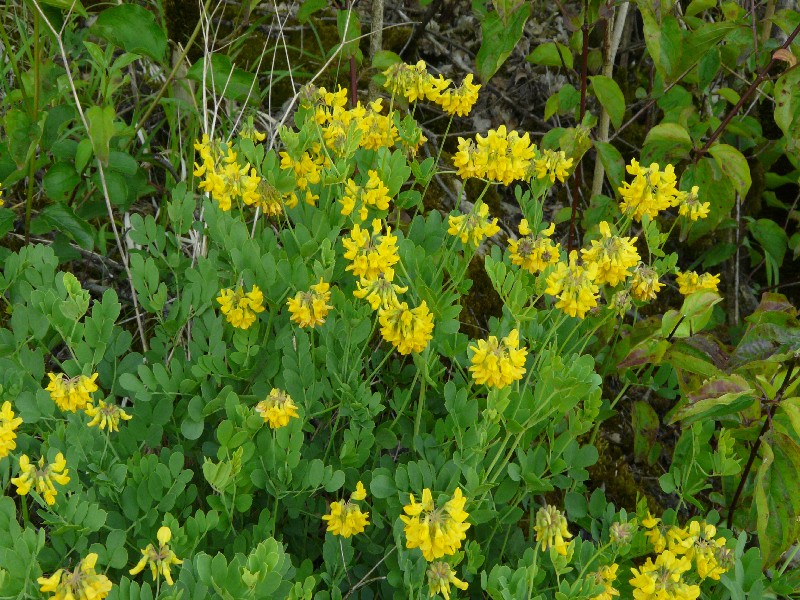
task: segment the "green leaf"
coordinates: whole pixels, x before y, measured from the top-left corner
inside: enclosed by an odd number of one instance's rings
[[[660,27],[660,62],[664,70],[668,80],[674,80],[680,73],[681,60],[683,52],[683,32],[676,18],[671,15],[666,15],[662,20]]]
[[[753,236],[759,243],[766,253],[768,253],[775,261],[779,267],[782,263],[788,247],[788,237],[785,231],[776,223],[770,219],[760,219],[748,222],[748,228]]]
[[[233,100],[242,101],[249,98],[254,103],[261,97],[255,75],[234,66],[229,57],[219,53],[213,53],[209,64],[206,68],[207,61],[201,57],[187,72],[187,78],[200,82],[204,81],[203,73],[205,68],[206,72],[205,85],[216,94]]]
[[[775,102],[774,121],[787,137],[791,134],[793,123],[796,123],[800,114],[800,69],[794,68],[785,73],[779,77],[775,84],[774,91]]]
[[[300,7],[297,13],[297,19],[302,24],[307,22],[313,14],[324,8],[329,4],[328,0],[305,0]]]
[[[128,52],[145,55],[156,61],[163,60],[167,47],[167,37],[151,12],[134,3],[126,3],[106,9],[99,14],[96,21],[91,30],[97,36],[103,38]]]
[[[110,152],[110,141],[114,134],[114,127],[115,111],[113,106],[104,106],[106,107],[93,106],[86,111],[86,115],[89,125],[89,136],[91,141],[95,156],[101,161],[104,166],[107,166]]]
[[[617,128],[622,124],[622,119],[625,112],[625,101],[624,96],[618,84],[612,79],[606,76],[598,75],[589,78],[591,82],[592,89],[602,106],[608,113],[612,124]]]
[[[41,133],[39,125],[32,120],[26,111],[15,108],[11,108],[7,113],[5,119],[5,127],[8,140],[9,153],[14,161],[18,169],[23,169],[32,155]]]
[[[653,408],[646,402],[642,401],[636,401],[633,406],[632,425],[634,433],[634,454],[636,462],[642,462],[649,459],[656,446],[660,446],[657,442],[657,438],[659,427],[659,419],[657,414]]]
[[[345,58],[354,57],[359,64],[363,58],[359,47],[359,43],[358,39],[361,34],[361,27],[358,15],[355,10],[339,10],[337,13],[337,26],[342,46],[341,55]]]
[[[67,200],[76,186],[80,183],[81,180],[72,164],[65,162],[60,162],[51,166],[48,170],[43,179],[43,183],[46,194],[52,200],[58,202],[63,202]]]
[[[572,69],[574,64],[574,58],[569,48],[557,42],[547,42],[537,46],[535,50],[529,54],[526,58],[529,62],[540,65],[546,66],[561,67],[565,65],[567,68]]]
[[[688,158],[692,145],[691,139],[686,129],[677,123],[662,123],[652,128],[646,136],[641,155],[641,163],[647,165],[656,161],[662,168],[668,163],[673,163]]]
[[[482,23],[482,42],[476,58],[476,64],[478,75],[483,82],[488,82],[506,60],[521,39],[524,27],[530,15],[531,5],[526,2],[510,15],[506,23],[497,12],[491,12],[487,14]]]
[[[685,14],[687,16],[693,16],[698,14],[703,11],[716,6],[717,4],[717,0],[693,0],[686,9]]]
[[[756,508],[759,542],[763,559],[763,568],[767,569],[776,563],[781,556],[800,536],[800,496],[797,492],[797,475],[800,471],[800,446],[787,435],[772,430],[762,439],[762,461],[756,475],[754,496]]]
[[[743,199],[752,184],[749,164],[739,150],[727,144],[715,144],[709,149],[709,153],[713,156],[723,173],[729,177],[733,183],[736,190]]]
[[[607,142],[594,141],[594,146],[597,152],[601,162],[613,187],[615,191],[621,186],[625,176],[625,163],[621,154],[614,146]]]
[[[687,425],[702,419],[710,419],[738,412],[753,402],[753,390],[748,382],[741,376],[734,374],[733,375],[716,377],[705,382],[700,388],[689,394],[689,402],[678,409],[673,415],[669,422],[685,421]]]
[[[68,205],[61,203],[55,203],[44,208],[31,223],[31,232],[38,235],[55,230],[65,233],[82,247],[88,250],[92,249],[94,241],[94,233],[90,225],[84,220],[77,216],[75,212]]]

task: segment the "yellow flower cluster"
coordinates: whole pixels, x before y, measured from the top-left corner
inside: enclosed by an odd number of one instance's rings
[[[473,246],[477,248],[484,238],[492,237],[501,230],[497,224],[498,220],[497,217],[489,221],[489,209],[487,205],[481,202],[469,214],[453,215],[449,216],[449,225],[448,234],[459,238],[463,244],[467,244],[471,242]]]
[[[104,574],[95,572],[95,568],[98,557],[98,553],[89,553],[84,559],[80,561],[74,570],[59,569],[49,577],[40,577],[36,580],[40,586],[40,593],[51,593],[50,600],[101,600],[107,597],[112,588],[112,583]]]
[[[99,399],[97,407],[90,403],[85,409],[85,413],[92,419],[86,424],[90,427],[98,425],[101,430],[107,429],[109,433],[119,431],[119,424],[121,420],[129,420],[133,418],[120,407],[112,403],[107,403]]]
[[[598,225],[602,236],[600,240],[592,240],[591,248],[582,250],[583,259],[587,265],[593,265],[596,269],[594,280],[595,284],[607,284],[614,287],[631,275],[630,269],[638,264],[640,257],[635,247],[633,239],[612,235],[609,225],[605,220]]]
[[[266,134],[263,133],[257,130],[254,125],[251,118],[248,123],[242,126],[242,127],[238,134],[241,139],[246,139],[251,141],[254,143],[258,143],[263,142],[266,138]]]
[[[10,451],[16,448],[16,430],[23,421],[20,417],[16,417],[11,405],[10,401],[5,401],[0,408],[0,460],[8,455]]]
[[[322,170],[326,163],[326,158],[318,152],[320,145],[316,144],[312,149],[313,157],[309,152],[303,151],[293,158],[286,150],[279,153],[281,159],[280,166],[282,170],[292,171],[295,177],[295,183],[297,190],[290,193],[285,200],[286,206],[293,209],[299,202],[298,193],[302,193],[304,203],[315,206],[319,196],[311,191],[309,185],[320,183]]]
[[[427,571],[428,584],[430,597],[440,593],[445,600],[450,600],[450,588],[451,584],[455,586],[462,591],[468,588],[467,582],[460,580],[456,575],[452,568],[448,563],[441,561],[436,561],[431,563]]]
[[[414,65],[410,65],[401,63],[393,65],[385,70],[383,74],[386,79],[384,86],[393,96],[403,96],[410,102],[415,102],[423,99],[438,104],[448,115],[468,116],[477,100],[481,84],[473,84],[473,74],[467,74],[459,87],[451,87],[452,81],[441,76],[435,77],[428,73],[426,63],[421,60]]]
[[[290,298],[286,301],[291,315],[291,320],[295,322],[301,327],[309,327],[313,328],[324,323],[328,313],[333,307],[328,304],[331,296],[330,289],[330,285],[321,278],[318,284],[312,285],[308,291],[302,292],[298,292],[294,298]]]
[[[690,192],[680,191],[677,198],[679,210],[679,215],[688,217],[692,221],[696,221],[708,217],[710,210],[710,202],[701,202],[698,196],[699,190],[699,186],[693,186]]]
[[[595,584],[599,586],[603,586],[604,590],[600,594],[593,596],[591,600],[613,600],[614,597],[620,595],[618,590],[612,586],[617,577],[618,565],[615,563],[610,565],[603,567],[593,574]]]
[[[420,352],[426,348],[433,335],[433,317],[428,308],[426,302],[422,301],[420,305],[413,309],[409,309],[408,304],[404,302],[380,309],[378,315],[383,338],[390,343],[403,355]]]
[[[719,276],[708,273],[699,274],[693,271],[679,272],[676,277],[676,281],[679,287],[680,294],[686,296],[699,291],[704,291],[717,292],[720,281]]]
[[[11,483],[15,485],[17,494],[21,496],[27,495],[32,489],[41,495],[49,506],[54,504],[57,491],[54,484],[65,485],[70,481],[69,471],[66,467],[66,460],[60,451],[56,456],[54,463],[45,466],[45,457],[41,457],[37,464],[31,462],[28,456],[24,454],[19,458],[20,476],[11,479]]]
[[[373,279],[361,277],[356,285],[356,289],[353,293],[355,297],[368,300],[372,310],[387,309],[395,307],[399,305],[399,301],[397,295],[404,293],[408,290],[408,286],[403,286],[393,283],[394,275],[394,270],[380,275]]]
[[[520,266],[530,273],[535,274],[544,270],[550,265],[559,263],[560,251],[559,246],[550,239],[555,230],[555,223],[533,236],[527,219],[522,219],[519,226],[519,232],[522,237],[516,240],[510,239],[508,241],[511,263]]]
[[[393,276],[393,267],[399,260],[397,245],[397,237],[391,234],[391,228],[387,224],[385,235],[383,231],[383,224],[380,219],[373,219],[372,224],[372,232],[355,224],[348,237],[343,238],[343,244],[346,250],[343,257],[352,262],[345,268],[358,277],[362,277],[368,280],[376,280],[380,275]]]
[[[254,284],[250,292],[245,292],[241,286],[237,286],[236,290],[230,289],[222,289],[219,296],[216,299],[219,304],[222,314],[226,316],[227,321],[236,328],[247,329],[256,321],[256,314],[264,311],[264,303],[263,292]]]
[[[499,342],[497,336],[489,336],[488,340],[478,340],[476,345],[469,346],[472,353],[470,371],[476,383],[480,385],[485,383],[489,387],[501,389],[512,383],[521,379],[525,373],[525,365],[527,354],[527,347],[519,348],[519,337],[518,330],[514,329]]]
[[[659,277],[657,271],[653,268],[647,265],[639,264],[634,270],[631,280],[631,295],[636,299],[640,301],[648,301],[656,298],[657,294],[665,284],[659,283]]]
[[[330,507],[330,512],[321,518],[327,522],[327,531],[332,534],[341,536],[347,538],[362,532],[365,530],[365,526],[369,524],[369,512],[362,512],[356,501],[362,501],[366,498],[367,492],[360,480],[356,485],[356,490],[351,496],[349,501],[340,500],[332,503]]]
[[[536,516],[534,528],[537,535],[536,540],[542,544],[542,550],[546,551],[549,547],[553,547],[557,553],[563,556],[567,556],[568,543],[566,540],[573,536],[568,530],[568,524],[566,519],[562,512],[552,505],[548,505],[539,509]]]
[[[82,375],[71,378],[65,378],[64,374],[48,373],[48,377],[51,381],[45,389],[49,392],[51,398],[56,405],[63,411],[75,412],[78,410],[83,410],[92,401],[91,394],[99,389],[96,383],[98,375],[96,372],[90,377]]]
[[[700,596],[700,586],[687,584],[683,580],[683,575],[691,569],[691,561],[685,557],[679,557],[669,550],[665,550],[657,556],[655,563],[649,557],[645,564],[638,568],[631,568],[632,578],[629,583],[633,588],[633,597],[637,600],[694,600]]]
[[[130,575],[136,575],[142,572],[146,566],[150,567],[153,580],[157,580],[162,575],[169,586],[174,584],[171,573],[171,566],[182,564],[182,560],[177,558],[175,552],[171,549],[169,545],[172,535],[170,528],[163,526],[157,531],[158,549],[151,542],[145,549],[141,550],[142,556],[136,566],[129,571]]]
[[[585,314],[597,305],[599,294],[599,289],[595,282],[597,267],[593,264],[582,265],[578,264],[578,252],[573,250],[570,254],[569,263],[559,262],[555,270],[547,278],[547,284],[546,293],[558,297],[558,301],[555,306],[570,316],[584,318]]]
[[[399,516],[405,525],[406,545],[408,549],[419,548],[427,561],[432,561],[445,556],[454,554],[460,548],[470,526],[466,521],[469,515],[464,509],[466,501],[460,488],[456,488],[452,498],[439,508],[435,507],[430,488],[424,488],[422,495],[422,503],[417,503],[413,494],[410,494],[410,504],[404,506],[405,515]]]
[[[516,180],[524,180],[536,152],[536,146],[532,144],[528,132],[521,136],[515,131],[508,132],[504,124],[497,129],[488,131],[485,137],[477,133],[475,141],[458,137],[458,150],[453,159],[458,175],[464,179],[472,177],[483,178],[509,185]]]
[[[4,204],[3,195],[3,191],[2,184],[0,184],[0,206],[1,208]]]
[[[242,202],[247,205],[257,204],[260,200],[258,189],[261,178],[257,176],[256,171],[249,163],[241,164],[236,153],[227,145],[215,140],[211,140],[208,135],[204,134],[201,140],[195,143],[194,147],[200,155],[201,164],[195,163],[193,174],[202,179],[198,187],[203,191],[208,193],[218,204],[221,210],[226,211],[231,209],[233,202]]]
[[[298,418],[297,406],[289,394],[281,389],[273,388],[265,400],[261,401],[256,405],[255,409],[262,417],[264,421],[272,429],[276,429],[288,425],[291,418]]]
[[[545,149],[542,154],[534,159],[533,164],[537,179],[549,179],[552,185],[556,179],[563,183],[569,176],[569,170],[573,163],[573,158],[567,158],[564,151],[556,151]]]
[[[656,217],[658,213],[678,203],[679,193],[676,187],[677,182],[673,166],[668,164],[662,172],[658,164],[654,163],[647,167],[640,166],[636,159],[632,159],[626,169],[629,174],[634,175],[634,179],[631,183],[625,182],[618,190],[622,199],[620,207],[623,214],[630,215],[637,221],[641,221],[642,217],[647,215],[651,218]]]
[[[369,208],[380,211],[388,211],[390,202],[389,189],[383,184],[376,170],[369,170],[367,183],[361,187],[353,180],[349,178],[340,201],[342,203],[341,214],[348,216],[356,212],[360,221],[367,221]]]

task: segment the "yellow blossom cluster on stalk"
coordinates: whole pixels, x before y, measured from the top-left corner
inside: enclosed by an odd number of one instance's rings
[[[363,532],[369,523],[369,512],[364,512],[357,503],[366,499],[367,492],[360,480],[348,501],[341,500],[331,503],[330,512],[321,518],[327,523],[327,531],[332,534],[347,538]]]
[[[256,405],[255,410],[263,419],[265,423],[272,429],[276,429],[288,425],[292,418],[298,418],[297,406],[289,394],[283,390],[273,388],[265,400],[261,401]]]
[[[74,412],[85,409],[92,401],[91,394],[99,389],[96,383],[98,374],[94,373],[90,378],[84,375],[68,378],[63,374],[48,373],[49,383],[46,389],[54,403],[64,412]]]
[[[91,419],[87,424],[89,427],[98,426],[101,430],[106,429],[109,433],[119,431],[120,420],[125,421],[129,420],[133,418],[120,407],[112,403],[99,400],[97,406],[90,404],[85,408],[85,412]]]
[[[640,263],[634,270],[631,280],[631,295],[636,299],[640,301],[647,301],[655,299],[658,293],[665,284],[659,283],[659,276],[656,270],[649,266]]]
[[[509,239],[508,241],[511,263],[520,266],[531,274],[535,274],[543,271],[549,266],[558,263],[561,255],[559,247],[551,238],[555,230],[555,223],[534,235],[526,219],[521,219],[518,230],[521,237],[517,239]]]
[[[366,228],[361,228],[359,224],[355,224],[349,235],[342,240],[345,249],[344,258],[351,262],[346,268],[358,277],[362,277],[368,280],[375,280],[381,275],[393,277],[393,267],[399,260],[397,245],[397,237],[391,234],[391,227],[386,225],[384,234],[384,225],[380,219],[373,219],[372,224],[372,231]]]
[[[568,530],[568,524],[566,518],[561,511],[551,504],[541,508],[537,511],[534,529],[536,533],[536,541],[540,543],[544,552],[550,547],[554,548],[559,555],[566,556],[569,543],[566,541],[573,536]]]
[[[17,494],[23,496],[28,494],[32,490],[41,495],[48,505],[55,505],[55,498],[58,493],[55,484],[63,486],[69,483],[70,479],[64,455],[59,452],[53,463],[47,464],[43,455],[37,463],[32,463],[30,459],[25,453],[19,457],[19,464],[20,476],[11,479],[11,483],[15,485]]]
[[[59,569],[49,577],[40,577],[36,580],[40,586],[40,593],[51,593],[50,600],[101,600],[107,597],[112,588],[112,583],[104,574],[96,572],[95,568],[98,558],[98,553],[90,553],[78,563],[74,570]]]
[[[692,221],[696,221],[708,217],[710,210],[710,202],[702,202],[699,198],[699,186],[693,186],[689,192],[681,191],[677,198],[679,210],[679,215],[687,217]]]
[[[458,175],[463,179],[475,177],[501,183],[507,186],[516,180],[525,180],[529,169],[536,154],[536,146],[531,141],[527,132],[522,135],[515,131],[508,131],[505,125],[501,125],[495,130],[488,130],[486,137],[476,133],[475,141],[458,137],[458,150],[452,159]]]
[[[178,558],[174,551],[170,548],[169,543],[172,537],[172,533],[169,527],[163,526],[157,531],[158,548],[153,544],[148,544],[146,548],[142,549],[142,557],[136,565],[129,571],[130,575],[136,575],[142,572],[146,566],[150,567],[153,580],[156,581],[159,577],[163,576],[166,583],[170,586],[174,584],[171,573],[171,566],[182,564],[182,560]]]
[[[220,310],[230,324],[237,328],[244,329],[251,327],[256,320],[256,315],[264,311],[264,301],[263,294],[257,285],[253,285],[250,292],[246,292],[240,285],[235,289],[222,289],[219,296],[216,299],[220,306]]]
[[[477,100],[481,85],[473,83],[473,74],[467,74],[459,87],[451,87],[452,81],[441,76],[434,76],[427,72],[427,65],[421,60],[414,65],[399,63],[391,66],[384,71],[385,82],[384,87],[394,96],[401,96],[410,102],[425,100],[438,104],[448,115],[468,116]]]
[[[382,273],[372,279],[361,277],[357,283],[357,287],[353,294],[355,297],[367,300],[373,310],[388,309],[399,305],[398,294],[402,294],[408,291],[408,287],[399,285],[394,283],[394,270],[386,273]]]
[[[708,273],[699,274],[693,271],[679,272],[676,277],[676,283],[678,284],[680,294],[686,296],[699,291],[717,292],[720,281],[719,276]]]
[[[424,300],[418,307],[412,309],[404,302],[380,309],[378,314],[382,337],[394,346],[398,352],[405,355],[420,352],[425,349],[432,338],[434,329],[433,316],[430,312]]]
[[[487,205],[481,202],[469,214],[453,215],[449,216],[449,225],[448,234],[460,239],[463,244],[471,243],[474,247],[478,247],[484,238],[488,238],[493,236],[501,230],[497,224],[498,218],[489,219],[489,209]]]
[[[558,301],[555,306],[570,316],[584,318],[586,313],[598,305],[599,291],[598,286],[595,282],[597,270],[597,266],[591,263],[585,264],[579,264],[577,251],[572,250],[569,257],[569,263],[559,262],[555,269],[547,278],[547,284],[546,293],[558,297]]]
[[[295,297],[287,299],[287,303],[291,316],[291,320],[295,322],[301,327],[308,327],[313,328],[324,323],[328,313],[334,307],[328,304],[331,298],[330,285],[321,278],[318,284],[312,285],[308,291],[302,292],[298,292]]]
[[[281,151],[279,155],[281,159],[280,166],[281,170],[292,171],[295,177],[296,190],[290,193],[285,199],[285,203],[288,208],[294,208],[300,202],[300,195],[305,203],[314,206],[320,197],[310,190],[310,185],[319,183],[321,179],[321,173],[323,168],[327,163],[326,157],[319,152],[320,147],[317,143],[310,153],[303,150],[293,157],[286,151]]]
[[[428,579],[429,595],[441,594],[445,600],[450,600],[450,587],[453,585],[462,591],[468,589],[468,583],[458,578],[455,572],[448,563],[441,561],[437,561],[430,563],[426,573]]]
[[[569,177],[569,170],[572,166],[573,162],[573,158],[567,158],[564,151],[556,151],[545,149],[541,154],[534,159],[533,166],[537,179],[549,179],[551,184],[555,183],[556,179],[563,183]]]
[[[12,408],[10,401],[5,401],[0,408],[0,460],[8,455],[10,451],[16,449],[16,431],[23,421],[22,418],[16,416]]]
[[[677,205],[680,193],[676,187],[677,181],[673,166],[668,164],[662,172],[657,163],[653,163],[648,167],[643,167],[634,158],[626,168],[627,172],[635,177],[632,182],[624,182],[618,190],[622,199],[619,207],[623,213],[640,222],[645,215],[654,218],[662,211]]]
[[[419,548],[428,562],[453,554],[459,550],[470,526],[466,521],[469,515],[464,509],[466,500],[460,488],[456,488],[451,499],[437,509],[430,489],[424,488],[422,495],[422,501],[417,503],[413,494],[410,494],[410,503],[402,508],[406,514],[399,516],[404,525],[407,549]]]
[[[476,383],[480,385],[485,383],[489,387],[501,389],[512,383],[521,379],[525,373],[525,365],[527,354],[527,347],[519,348],[519,331],[515,329],[500,341],[496,336],[489,336],[488,340],[478,340],[476,345],[469,346],[472,353],[470,371]]]
[[[604,590],[600,594],[593,596],[591,600],[613,600],[613,598],[620,595],[619,590],[613,587],[613,583],[617,580],[618,565],[615,563],[601,568],[593,574],[594,582],[599,586],[603,586]]]
[[[195,163],[194,176],[203,178],[197,187],[201,190],[209,194],[218,204],[221,210],[230,211],[234,202],[241,202],[247,205],[255,205],[259,200],[258,188],[261,178],[256,174],[256,169],[248,163],[241,163],[236,152],[227,144],[212,139],[205,133],[201,140],[196,142],[194,146],[200,157],[200,163]]]
[[[348,216],[355,213],[362,222],[366,221],[369,213],[369,209],[380,211],[388,211],[390,201],[389,190],[379,177],[378,172],[370,169],[366,183],[360,187],[353,179],[349,179],[345,187],[344,193],[340,200],[342,205],[341,214]]]
[[[602,236],[600,240],[592,240],[590,249],[582,249],[583,261],[594,266],[596,270],[593,280],[598,285],[605,284],[616,286],[631,275],[631,268],[639,263],[640,257],[634,245],[634,239],[612,235],[609,224],[603,220],[599,225],[599,229]]]

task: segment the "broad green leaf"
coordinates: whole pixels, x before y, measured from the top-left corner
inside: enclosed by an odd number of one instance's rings
[[[737,192],[744,198],[752,183],[749,164],[739,150],[727,144],[715,144],[709,149],[709,153],[713,156],[723,173],[731,179]]]
[[[625,101],[624,96],[619,86],[614,80],[609,77],[598,75],[589,78],[591,82],[591,86],[594,93],[603,107],[608,113],[612,124],[617,128],[622,124],[622,119],[625,112]]]
[[[634,454],[636,462],[642,462],[649,459],[656,446],[660,447],[657,441],[657,437],[659,428],[659,419],[657,414],[653,408],[646,402],[642,401],[636,401],[633,406],[632,423],[634,434]]]
[[[669,423],[680,421],[690,424],[701,419],[711,419],[738,412],[753,402],[753,390],[749,383],[742,376],[734,375],[716,377],[705,382],[700,388],[689,394],[687,403],[680,407],[671,417]]]
[[[567,47],[557,42],[546,42],[536,47],[526,58],[529,62],[540,65],[546,66],[559,67],[565,66],[572,70],[574,63],[574,59],[571,50]]]
[[[717,0],[692,0],[685,12],[686,16],[693,16],[698,14],[703,11],[716,6],[717,4]]]
[[[249,101],[255,103],[260,97],[260,92],[255,76],[251,73],[234,66],[229,57],[219,53],[213,53],[207,68],[205,58],[200,58],[187,72],[187,78],[200,82],[204,81],[203,73],[206,69],[205,86],[216,95],[220,95],[233,100],[243,101],[249,97]]]
[[[359,47],[359,43],[358,39],[361,34],[361,25],[356,11],[352,10],[339,10],[337,13],[337,26],[342,46],[341,55],[346,58],[354,57],[359,64],[363,58]]]
[[[5,128],[9,144],[9,153],[13,159],[18,169],[22,170],[32,155],[41,133],[39,125],[32,120],[26,111],[12,107],[5,116]]]
[[[75,171],[74,166],[70,163],[64,162],[60,162],[51,166],[44,176],[43,181],[44,188],[47,195],[51,200],[58,202],[62,202],[67,200],[76,186],[80,183],[81,179]]]
[[[95,156],[101,161],[104,166],[108,165],[110,141],[114,134],[114,126],[115,112],[114,107],[110,106],[101,107],[97,106],[93,106],[86,111],[86,115],[89,125],[89,136],[91,141]]]
[[[686,129],[677,123],[662,123],[652,128],[646,136],[641,155],[641,163],[646,165],[656,161],[662,168],[668,163],[673,163],[688,158],[692,147],[691,139]]]
[[[487,14],[482,23],[482,43],[476,58],[476,64],[478,75],[484,83],[489,81],[506,60],[522,37],[524,26],[530,16],[531,4],[525,3],[510,15],[507,24],[498,13],[493,11]]]
[[[156,61],[163,60],[167,47],[167,36],[152,13],[141,6],[133,3],[126,3],[106,9],[99,14],[95,23],[92,27],[92,32],[128,52],[145,55]]]
[[[315,13],[329,5],[328,0],[304,0],[297,13],[297,18],[300,23],[306,23]]]
[[[800,115],[800,69],[794,68],[781,75],[776,82],[774,87],[775,105],[774,120],[786,136],[789,136],[792,130],[792,125],[798,121],[798,115]]]
[[[91,250],[94,242],[94,233],[90,225],[84,220],[77,216],[73,210],[67,205],[62,203],[55,203],[44,208],[31,222],[31,232],[38,235],[55,230],[61,231],[69,236],[83,248]]]
[[[662,20],[660,27],[660,63],[665,73],[667,80],[671,81],[677,78],[680,72],[681,62],[683,54],[683,44],[684,34],[676,18],[671,15],[666,15]]]
[[[710,202],[710,212],[708,218],[692,223],[689,233],[689,241],[693,242],[713,230],[726,219],[730,216],[731,211],[735,204],[736,192],[732,181],[722,171],[715,160],[710,157],[702,157],[697,163],[688,165],[681,178],[681,189],[687,190],[694,186],[698,186],[702,200]]]
[[[610,182],[615,191],[621,186],[625,178],[625,162],[620,152],[611,144],[607,142],[594,141],[594,146],[596,150]]]
[[[770,219],[759,219],[748,222],[748,229],[764,250],[767,253],[772,257],[779,266],[782,264],[788,247],[788,236],[782,227]]]

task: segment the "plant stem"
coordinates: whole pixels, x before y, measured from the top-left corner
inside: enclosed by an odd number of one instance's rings
[[[34,93],[32,111],[32,118],[33,122],[38,122],[39,114],[40,86],[40,63],[39,59],[41,50],[40,27],[40,17],[38,12],[34,11],[33,15],[34,19],[34,46],[33,59],[34,81]],[[35,186],[36,162],[36,154],[34,150],[29,163],[24,226],[25,230],[25,243],[30,244],[30,224],[34,194]]]
[[[581,78],[579,123],[582,123],[585,115],[588,74],[588,41],[590,29],[588,19],[588,2],[586,2],[584,8],[584,15],[583,24],[581,28],[582,32]],[[576,223],[578,207],[580,184],[581,186],[581,170],[577,166],[573,175],[572,190],[572,200],[570,222],[568,235],[567,252],[570,253],[574,247],[576,234]]]

